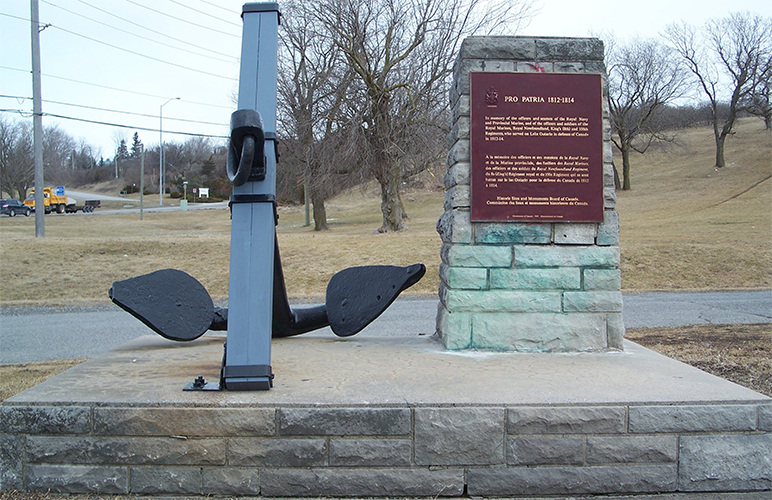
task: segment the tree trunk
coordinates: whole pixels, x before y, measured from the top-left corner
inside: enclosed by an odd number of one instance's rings
[[[381,196],[382,200],[381,207],[383,219],[383,223],[381,227],[378,231],[382,233],[400,231],[405,229],[403,222],[403,208],[400,195],[401,179],[401,173],[399,167],[394,161],[387,169],[387,176],[383,179],[379,179],[381,186]]]
[[[725,166],[724,151],[724,144],[726,135],[722,134],[717,136],[716,137],[716,158],[715,167],[720,168]]]
[[[772,115],[766,115],[764,116],[765,130],[772,130]]]
[[[621,150],[623,161],[623,179],[622,190],[631,190],[630,167],[630,149],[627,144],[623,144],[623,148]]]
[[[326,213],[326,209],[324,203],[324,197],[316,195],[312,193],[313,216],[314,220],[314,231],[321,231],[329,229],[327,222]]]

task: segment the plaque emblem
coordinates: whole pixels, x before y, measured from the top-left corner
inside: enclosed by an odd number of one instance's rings
[[[499,98],[498,91],[494,87],[490,87],[486,93],[485,101],[487,106],[497,106],[499,102]]]

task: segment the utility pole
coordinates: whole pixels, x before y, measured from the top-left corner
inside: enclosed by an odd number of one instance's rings
[[[39,9],[38,0],[30,0],[31,16],[31,31],[33,98],[33,126],[34,160],[35,209],[35,236],[42,238],[45,234],[44,182],[42,150],[42,113],[41,80]]]

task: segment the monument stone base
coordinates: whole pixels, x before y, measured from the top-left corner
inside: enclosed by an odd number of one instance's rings
[[[433,337],[292,338],[273,340],[274,389],[266,392],[182,392],[182,388],[198,376],[217,381],[225,336],[207,335],[191,343],[174,343],[155,336],[142,337],[4,401],[0,407],[0,489],[100,494],[249,496],[254,497],[498,497],[666,493],[717,499],[708,492],[742,492],[759,499],[772,490],[772,399],[627,342],[623,352],[543,354],[448,351]]]

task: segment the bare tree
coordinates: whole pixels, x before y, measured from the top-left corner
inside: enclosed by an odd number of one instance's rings
[[[0,114],[0,193],[4,191],[13,197],[15,192],[18,199],[22,200],[26,198],[27,192],[34,182],[34,168],[32,148],[32,127],[29,121],[7,119]]]
[[[607,71],[609,82],[609,99],[612,128],[612,141],[622,154],[622,190],[631,189],[630,160],[630,152],[635,151],[643,154],[655,140],[666,140],[659,123],[654,119],[659,111],[667,104],[684,95],[686,87],[685,69],[679,57],[672,50],[653,39],[634,39],[623,45],[617,45],[612,36],[605,37]]]
[[[362,166],[372,173],[381,186],[382,232],[404,230],[404,211],[400,190],[406,168],[434,161],[432,149],[426,150],[426,129],[435,129],[438,137],[443,137],[447,127],[445,116],[449,78],[459,46],[465,36],[507,27],[513,31],[529,15],[532,2],[528,0],[511,0],[504,2],[484,2],[480,0],[424,0],[409,2],[394,0],[322,0],[313,5],[315,14],[324,24],[355,76],[351,84],[356,90],[348,94],[359,96],[355,106],[349,106],[348,132],[352,143],[359,145]]]
[[[701,31],[685,23],[669,25],[666,31],[667,38],[684,59],[710,104],[716,148],[716,167],[725,167],[724,144],[727,136],[731,133],[739,112],[747,109],[744,104],[770,73],[764,69],[769,67],[769,59],[772,52],[772,19],[748,13],[733,13],[727,17],[708,21]],[[719,114],[719,106],[722,100],[729,100],[728,113],[724,115]]]
[[[341,113],[353,73],[346,65],[341,52],[317,17],[309,3],[299,1],[283,4],[283,28],[280,32],[282,47],[280,62],[282,70],[279,74],[278,90],[279,94],[279,120],[286,141],[291,143],[283,160],[282,175],[288,175],[307,192],[313,205],[314,230],[328,230],[325,201],[350,185],[351,170],[345,166],[352,160],[347,155],[353,148],[340,147],[337,140],[341,123],[345,121]]]
[[[762,117],[764,120],[766,130],[772,130],[772,63],[768,62],[768,68],[766,72],[766,76],[762,78],[760,83],[755,90],[742,104],[751,114]]]

